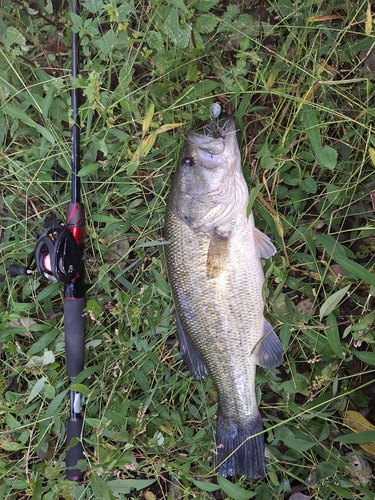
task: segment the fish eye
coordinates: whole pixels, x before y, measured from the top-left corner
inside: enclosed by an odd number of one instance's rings
[[[189,157],[184,157],[181,161],[181,166],[184,167],[192,167],[194,166],[194,162],[193,158]]]

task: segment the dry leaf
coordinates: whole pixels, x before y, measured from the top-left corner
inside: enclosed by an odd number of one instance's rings
[[[352,430],[356,432],[365,432],[371,430],[375,430],[375,426],[368,421],[363,415],[358,412],[354,411],[346,411],[343,417],[343,421],[346,426]],[[375,454],[375,442],[371,442],[367,443],[362,443],[358,445],[365,451],[372,454]]]

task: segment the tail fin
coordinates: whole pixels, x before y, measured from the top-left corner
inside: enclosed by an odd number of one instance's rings
[[[216,436],[216,449],[217,453],[216,462],[218,466],[218,473],[225,477],[232,476],[242,473],[250,478],[263,478],[266,472],[264,456],[265,452],[264,435],[258,433],[262,432],[263,428],[261,417],[259,413],[246,422],[237,423],[229,422],[221,416],[218,417]],[[255,437],[249,439],[250,435]]]

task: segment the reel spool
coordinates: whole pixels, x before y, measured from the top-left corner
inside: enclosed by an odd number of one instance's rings
[[[68,284],[76,278],[80,270],[81,256],[80,248],[71,231],[58,220],[48,220],[45,224],[45,231],[38,237],[34,254],[35,263],[40,274],[45,278],[54,283],[61,282]]]

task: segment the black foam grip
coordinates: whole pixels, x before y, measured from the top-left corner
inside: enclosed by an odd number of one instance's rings
[[[85,320],[83,316],[83,310],[85,307],[85,298],[67,299],[64,300],[64,316],[65,334],[66,354],[67,374],[71,379],[77,376],[84,368],[84,346],[85,324]]]
[[[83,421],[80,417],[76,419],[69,419],[67,427],[67,440],[66,461],[66,475],[67,479],[74,481],[78,481],[82,479],[84,472],[77,468],[76,468],[78,461],[84,458],[82,442],[78,442],[75,446],[69,447],[70,442],[72,438],[81,438]]]

